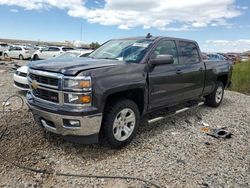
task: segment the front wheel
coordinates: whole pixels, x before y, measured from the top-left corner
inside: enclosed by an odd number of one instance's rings
[[[221,103],[223,99],[224,93],[224,84],[221,82],[217,82],[216,86],[214,90],[210,95],[206,96],[206,104],[209,106],[214,107],[218,107]]]
[[[19,58],[19,60],[24,60],[23,54],[22,56],[20,53]]]
[[[121,99],[107,107],[106,112],[105,110],[104,117],[102,127],[103,128],[104,136],[111,148],[120,148],[127,145],[131,142],[135,135],[138,127],[139,125],[140,117],[140,113],[136,104],[136,103],[131,100],[127,99]]]

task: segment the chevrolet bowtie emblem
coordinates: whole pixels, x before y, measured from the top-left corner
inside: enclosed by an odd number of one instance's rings
[[[31,83],[31,88],[35,90],[36,89],[38,88],[38,84],[36,80],[33,80]]]

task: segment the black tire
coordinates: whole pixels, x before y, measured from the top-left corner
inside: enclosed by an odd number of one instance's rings
[[[20,53],[19,58],[19,60],[24,60],[23,54],[22,56]]]
[[[140,119],[140,113],[138,107],[134,101],[127,99],[121,99],[114,102],[110,104],[111,103],[109,103],[105,110],[103,119],[102,128],[102,133],[104,138],[102,139],[102,143],[104,142],[108,144],[111,148],[116,149],[122,148],[130,143],[136,134],[139,125]],[[125,125],[123,126],[117,125],[120,126],[116,128],[112,127],[115,126],[115,120],[118,121],[118,119],[122,117],[121,112],[125,110],[129,110],[130,115],[134,115],[135,119],[135,122],[131,124],[132,126],[128,128],[132,129],[131,133],[130,131],[130,136],[126,135],[124,127],[125,127]],[[120,131],[121,133],[123,132],[125,140],[118,140],[116,137],[114,132]],[[126,121],[126,117],[124,118],[125,120],[123,121]]]
[[[33,58],[34,61],[39,60],[39,57],[36,53]]]
[[[206,96],[206,105],[210,106],[211,107],[218,107],[221,103],[223,99],[224,93],[224,84],[222,82],[218,82],[217,81],[216,86],[214,90],[210,95]],[[221,92],[220,94],[218,93]]]

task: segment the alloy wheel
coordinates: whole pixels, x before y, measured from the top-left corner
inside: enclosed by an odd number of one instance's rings
[[[122,110],[117,114],[117,115],[113,123],[113,134],[116,140],[121,141],[123,141],[129,138],[133,132],[135,127],[136,119],[135,114],[131,109],[127,108],[126,108]]]

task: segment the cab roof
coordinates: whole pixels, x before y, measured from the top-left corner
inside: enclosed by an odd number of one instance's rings
[[[138,40],[147,39],[155,41],[156,40],[167,39],[171,40],[184,41],[190,42],[197,43],[196,41],[187,39],[179,38],[164,36],[152,36],[148,38],[146,36],[142,37],[144,36],[139,36],[135,37],[130,37],[124,38],[120,38],[118,39],[131,40]],[[117,38],[116,40],[118,40]]]

